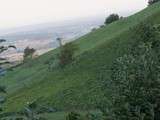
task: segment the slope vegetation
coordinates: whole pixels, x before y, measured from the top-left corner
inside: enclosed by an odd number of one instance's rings
[[[132,37],[133,37],[131,28],[144,21],[151,22],[155,24],[160,24],[160,3],[156,3],[158,4],[153,5],[138,13],[127,18],[125,18],[99,29],[84,36],[73,42],[79,46],[79,49],[76,54],[76,60],[71,64],[65,67],[63,70],[59,68],[54,68],[54,66],[52,70],[47,69],[54,64],[54,59],[59,50],[59,49],[54,50],[47,53],[23,65],[13,69],[13,71],[9,71],[6,76],[0,79],[0,84],[7,86],[7,90],[8,92],[7,97],[7,101],[5,105],[6,111],[18,111],[22,109],[27,103],[31,102],[36,101],[41,104],[48,105],[61,109],[71,110],[72,109],[92,109],[96,107],[96,103],[103,100],[103,89],[100,88],[103,83],[102,78],[102,74],[106,74],[106,79],[109,79],[110,73],[109,69],[115,59],[123,54],[127,52],[128,47],[132,44]]]

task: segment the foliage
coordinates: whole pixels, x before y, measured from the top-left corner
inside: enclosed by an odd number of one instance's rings
[[[76,112],[71,112],[66,116],[66,120],[102,120],[102,117],[100,113],[92,112],[94,113],[90,112],[89,112],[85,114],[80,114]],[[84,111],[83,110],[83,112],[84,112]]]
[[[149,0],[148,3],[150,5],[154,4],[155,3],[160,1],[160,0]]]
[[[32,104],[31,104],[27,107],[25,107],[25,111],[24,109],[23,113],[27,119],[32,120],[47,120],[43,117],[38,116],[38,115],[35,109],[36,109],[37,105],[34,103]]]
[[[7,86],[7,100],[5,106],[7,112],[12,111],[17,111],[23,109],[27,102],[30,102],[35,100],[42,96],[44,97],[43,100],[40,100],[41,103],[51,105],[57,108],[62,110],[80,109],[94,109],[95,105],[95,101],[101,102],[104,91],[100,91],[101,87],[101,75],[105,70],[106,79],[109,79],[110,73],[109,68],[114,60],[118,57],[128,53],[128,47],[134,42],[131,35],[133,31],[129,31],[129,29],[136,25],[141,21],[145,20],[149,20],[155,24],[160,24],[160,3],[146,8],[146,9],[132,16],[128,17],[113,24],[107,26],[92,33],[86,35],[73,42],[78,45],[79,49],[76,53],[76,57],[73,64],[67,65],[63,71],[58,69],[51,72],[48,71],[48,65],[44,64],[46,60],[52,63],[53,59],[60,50],[59,48],[42,55],[35,59],[31,61],[31,67],[27,67],[19,66],[8,72],[4,77],[0,79],[0,84]],[[67,93],[63,92],[67,90],[69,91]],[[109,93],[107,98],[108,100],[110,95]]]
[[[106,18],[105,23],[106,25],[116,21],[120,19],[119,15],[117,14],[112,14],[110,15]]]
[[[83,120],[102,120],[102,119],[101,115],[94,113],[87,113],[85,119]]]
[[[111,89],[106,91],[108,91],[112,90],[112,99],[108,102],[111,104],[109,108],[103,108],[106,113],[105,112],[105,115],[111,117],[107,119],[120,120],[154,120],[158,120],[160,117],[160,110],[159,112],[160,104],[160,80],[159,82],[160,74],[160,50],[159,52],[160,46],[159,47],[160,41],[157,37],[157,31],[153,29],[154,28],[150,25],[146,24],[140,24],[135,30],[134,28],[136,34],[134,39],[137,41],[133,45],[131,49],[129,54],[125,54],[121,57],[118,58],[113,65],[111,71],[111,80],[110,80],[105,84]]]
[[[66,120],[80,120],[81,117],[80,114],[79,114],[75,112],[71,112],[66,116]]]
[[[74,43],[70,42],[71,43],[66,43],[65,45],[60,48],[59,60],[59,64],[62,68],[63,67],[68,64],[72,62],[74,60],[74,56],[75,52],[78,48]]]
[[[33,58],[33,54],[34,54],[36,50],[33,48],[26,47],[24,50],[24,56],[23,54],[24,60],[25,61],[29,59],[32,59]]]
[[[97,30],[97,28],[92,28],[91,32],[92,31],[93,32]]]
[[[6,88],[6,86],[0,86],[0,92],[5,93],[7,93]]]
[[[16,47],[12,45],[7,46],[1,45],[0,48],[0,54],[9,49],[9,48],[13,48],[16,49]],[[5,59],[7,58],[0,58],[0,64],[1,66],[7,64],[11,63]],[[6,93],[6,87],[4,86],[0,86],[0,92],[2,93]],[[6,42],[6,40],[4,39],[0,39],[0,43]],[[1,99],[1,105],[4,101],[5,102],[4,98],[2,97],[1,96],[2,101]],[[2,108],[0,108],[0,111],[2,111]]]

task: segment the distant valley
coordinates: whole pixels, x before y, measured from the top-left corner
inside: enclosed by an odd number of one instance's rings
[[[34,25],[26,26],[18,28],[10,29],[11,30],[0,31],[1,35],[0,38],[6,39],[7,41],[5,44],[9,45],[7,44],[15,45],[17,48],[17,50],[8,50],[8,51],[3,53],[2,56],[7,57],[9,60],[16,61],[22,60],[23,56],[23,50],[28,46],[36,49],[37,50],[36,54],[39,55],[43,54],[44,53],[57,47],[58,45],[56,38],[60,37],[62,38],[64,43],[68,41],[71,41],[76,39],[79,37],[84,35],[88,33],[94,28],[96,28],[103,24],[104,19],[97,19],[93,18],[95,19],[85,19],[77,21],[70,21],[55,23],[47,23]]]

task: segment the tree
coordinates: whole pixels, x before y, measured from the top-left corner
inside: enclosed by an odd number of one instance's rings
[[[160,41],[157,37],[157,31],[152,29],[154,28],[150,25],[146,24],[141,24],[133,31],[139,32],[138,36],[135,33],[135,40],[136,38],[135,44],[131,47],[130,52],[129,54],[125,54],[121,57],[117,58],[113,65],[111,69],[111,80],[106,81],[106,93],[110,92],[111,96],[111,101],[110,99],[108,103],[109,103],[107,108],[103,108],[106,116],[111,118],[107,119],[118,120],[159,120],[160,116],[160,83],[159,79],[160,73],[160,50],[159,52],[160,46],[159,47]]]
[[[29,59],[32,59],[33,58],[33,54],[34,54],[36,50],[33,48],[26,47],[24,50],[24,56],[23,54],[24,60],[25,61]]]
[[[59,64],[62,68],[63,67],[68,64],[72,62],[74,59],[74,55],[76,50],[78,49],[76,45],[72,42],[68,43],[65,44],[65,45],[60,48],[59,60]]]
[[[154,4],[155,3],[160,1],[160,0],[149,0],[148,3],[150,5]]]
[[[119,15],[117,14],[112,14],[110,15],[106,18],[105,23],[107,25],[120,19]]]

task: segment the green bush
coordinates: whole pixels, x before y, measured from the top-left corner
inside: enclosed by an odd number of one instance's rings
[[[106,18],[105,23],[106,25],[116,21],[120,19],[119,15],[117,14],[112,14],[110,15]]]
[[[70,42],[71,43],[66,43],[65,45],[61,47],[61,50],[59,56],[59,64],[62,68],[63,67],[68,64],[72,62],[74,60],[74,56],[75,52],[78,48],[74,43]]]
[[[159,120],[160,116],[160,80],[159,82],[160,74],[160,41],[157,37],[157,31],[153,29],[154,28],[150,25],[146,24],[141,24],[136,28],[134,29],[135,33],[136,33],[133,40],[134,40],[135,44],[133,44],[130,50],[129,54],[125,54],[121,57],[117,58],[115,62],[114,62],[110,71],[111,71],[111,79],[106,81],[106,93],[110,93],[111,95],[111,99],[106,102],[106,106],[108,107],[101,107],[101,109],[106,117],[106,119],[119,120]]]
[[[92,113],[87,113],[84,120],[102,120],[102,116],[98,115],[100,114]]]
[[[150,5],[154,4],[155,3],[160,1],[160,0],[149,0],[148,3]]]
[[[80,120],[81,117],[80,114],[79,114],[75,112],[71,112],[66,116],[66,120]]]
[[[27,59],[32,59],[33,58],[33,54],[37,51],[33,48],[26,47],[24,50],[24,56],[23,54],[24,61],[29,60]]]

